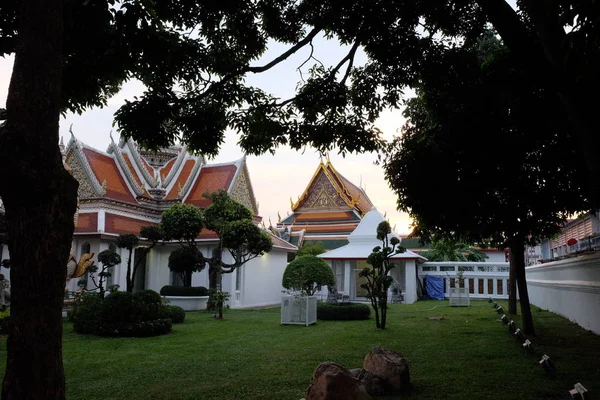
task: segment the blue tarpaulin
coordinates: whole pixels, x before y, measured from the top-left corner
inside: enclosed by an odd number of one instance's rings
[[[427,275],[425,280],[426,284],[426,292],[429,299],[440,300],[444,300],[444,281],[443,277],[439,276],[431,275]]]

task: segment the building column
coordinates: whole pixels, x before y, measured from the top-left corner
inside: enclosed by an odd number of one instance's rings
[[[344,269],[345,267],[344,276],[344,285],[343,290],[345,294],[350,295],[351,290],[350,286],[352,270],[352,261],[350,260],[345,260],[344,263]]]
[[[415,260],[405,260],[405,283],[404,304],[411,304],[417,301],[417,286],[416,281],[417,277]]]

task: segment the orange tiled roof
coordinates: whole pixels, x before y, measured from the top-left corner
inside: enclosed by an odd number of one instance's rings
[[[300,221],[307,221],[316,220],[314,221],[322,220],[326,221],[327,220],[343,220],[354,219],[351,212],[336,212],[314,213],[310,213],[300,213],[295,216],[295,221],[299,222]]]
[[[77,224],[75,228],[75,232],[79,233],[86,232],[97,232],[98,212],[94,212],[92,213],[79,213],[77,219]]]
[[[128,153],[122,153],[125,162],[136,182],[144,191],[143,195],[150,197],[146,190],[144,185],[141,180],[133,166],[133,164]]]
[[[154,176],[154,168],[150,166],[144,158],[145,157],[140,156],[139,158],[141,159],[143,165],[146,169],[150,175],[150,176]]]
[[[179,174],[173,186],[170,191],[166,197],[166,199],[170,200],[177,199],[179,190],[180,190],[180,186],[183,187],[189,178],[191,172],[194,166],[195,162],[194,160],[187,160],[184,165],[183,169]]]
[[[222,189],[227,190],[230,186],[237,170],[236,166],[232,164],[231,165],[213,166],[206,166],[202,168],[200,174],[191,190],[189,195],[186,199],[186,203],[192,204],[198,207],[203,208],[211,205],[210,200],[203,197],[203,193],[210,193]]]
[[[276,236],[270,232],[266,231],[269,236],[271,239],[274,247],[277,247],[292,251],[297,251],[297,247],[286,241]]]
[[[119,170],[114,159],[89,148],[83,148],[83,152],[87,159],[94,173],[100,184],[106,181],[106,193],[105,197],[131,203],[136,203],[134,198]]]
[[[174,158],[169,161],[161,168],[160,172],[162,180],[165,180],[171,170],[177,159],[178,158]]]
[[[198,239],[218,239],[218,235],[213,231],[203,228],[198,237]]]
[[[292,231],[293,232],[304,230],[308,233],[325,233],[330,232],[334,233],[345,232],[351,232],[358,226],[358,222],[355,224],[351,224],[329,225],[309,225],[305,226],[297,225],[293,226]]]
[[[155,226],[156,224],[151,222],[109,213],[105,213],[105,232],[109,233],[120,234],[126,234],[130,233],[132,234],[139,235],[140,229],[145,226]]]

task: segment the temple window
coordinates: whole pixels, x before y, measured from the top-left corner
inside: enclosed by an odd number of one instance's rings
[[[344,263],[343,260],[333,260],[332,265],[332,266],[336,281],[336,288],[338,292],[344,292],[345,269]]]

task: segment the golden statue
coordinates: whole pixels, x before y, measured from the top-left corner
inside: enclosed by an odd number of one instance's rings
[[[68,261],[67,266],[67,281],[70,281],[71,279],[78,278],[84,275],[88,268],[94,264],[94,262],[92,259],[95,253],[85,253],[80,258],[79,262],[77,262],[74,255],[71,255]]]

